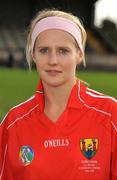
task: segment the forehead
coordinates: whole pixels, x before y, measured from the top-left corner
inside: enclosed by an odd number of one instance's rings
[[[69,33],[63,30],[53,29],[48,29],[50,30],[46,30],[40,33],[37,38],[37,42],[40,43],[45,43],[43,42],[47,43],[51,42],[56,43],[54,42],[58,43],[56,42],[61,43],[59,42],[64,43],[73,43],[74,45],[75,41],[75,38]]]

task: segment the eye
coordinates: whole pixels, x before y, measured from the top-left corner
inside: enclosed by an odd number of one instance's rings
[[[70,51],[68,49],[64,48],[60,48],[59,51],[59,53],[64,55],[68,53]]]
[[[48,52],[48,48],[46,47],[42,48],[39,48],[39,52],[43,54],[49,53]]]

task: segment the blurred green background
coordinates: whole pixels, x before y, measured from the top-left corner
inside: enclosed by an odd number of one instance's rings
[[[94,0],[76,0],[72,1],[66,0],[55,0],[57,1],[48,0],[30,1],[32,0],[14,1],[4,0],[0,2],[0,121],[9,110],[9,109],[31,97],[35,92],[38,82],[38,77],[36,71],[28,72],[28,66],[26,60],[25,48],[26,46],[27,33],[29,29],[31,20],[36,15],[38,11],[47,8],[53,8],[65,11],[70,12],[79,17],[85,28],[87,33],[86,47],[85,50],[87,66],[85,70],[81,68],[77,75],[80,78],[90,84],[90,88],[93,88],[108,95],[113,96],[117,98],[117,23],[112,17],[111,19],[107,16],[101,19],[97,24],[97,14],[102,15],[100,10],[102,9],[107,10],[108,5],[109,1],[110,3],[109,15],[111,11],[111,4],[113,4],[112,0]],[[116,12],[112,10],[112,14],[116,15]],[[100,3],[104,1],[104,5]]]
[[[0,68],[0,122],[4,116],[8,111],[9,109],[27,99],[31,97],[35,92],[38,82],[38,76],[36,71],[34,70],[33,69],[30,73],[28,70],[21,69],[17,69],[13,68],[13,69],[4,68]],[[92,88],[98,91],[102,92],[106,94],[114,97],[117,98],[117,73],[115,72],[107,72],[89,71],[83,70],[85,71],[79,71],[77,72],[77,76],[81,79],[89,83],[90,84],[90,88]]]

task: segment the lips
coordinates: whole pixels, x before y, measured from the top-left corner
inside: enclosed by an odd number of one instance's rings
[[[62,73],[62,71],[53,69],[50,69],[45,71],[50,75],[53,75],[54,76],[58,74]]]

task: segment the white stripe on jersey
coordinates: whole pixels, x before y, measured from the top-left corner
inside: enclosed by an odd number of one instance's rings
[[[10,109],[12,110],[28,102],[33,99],[34,99],[35,96],[33,96],[31,97],[25,101],[17,105]]]
[[[92,92],[99,95],[104,95],[104,94],[97,91],[89,88],[87,86],[87,90],[90,92]]]
[[[86,91],[86,95],[87,94],[93,97],[100,98],[104,98],[114,100],[112,101],[117,102],[117,100],[114,98],[110,96],[101,95],[97,95],[90,92]]]
[[[111,123],[113,126],[116,132],[117,132],[117,128],[111,120]]]
[[[19,120],[23,118],[32,112],[35,108],[39,106],[39,104],[37,104],[37,105],[33,107],[33,108],[28,111],[29,112],[20,117],[15,119],[7,128],[7,130],[12,126]]]
[[[8,112],[0,123],[0,127],[6,118],[8,114]]]
[[[78,95],[80,100],[87,108],[91,108],[99,112],[103,113],[107,115],[112,116],[111,114],[96,108],[88,105],[84,102],[80,95],[80,82],[79,80],[78,89]],[[99,93],[100,95],[97,95],[90,92],[86,91],[86,94],[88,94],[92,96],[92,97],[101,98],[107,98],[111,99],[115,102],[117,102],[117,100],[112,97],[106,96],[102,95],[104,94]],[[112,120],[111,123],[117,133],[117,128],[113,122]],[[94,90],[95,93],[99,94],[98,93],[98,92]],[[89,90],[93,92],[93,90],[92,91],[91,89]],[[88,87],[87,89],[89,89]]]
[[[43,94],[45,93],[42,91],[38,91],[40,90],[36,91],[36,93]]]
[[[78,87],[78,95],[79,99],[84,105],[85,106],[88,108],[93,109],[96,111],[100,112],[109,116],[111,116],[111,114],[99,109],[98,109],[95,107],[87,105],[81,97],[80,94],[80,85],[81,87],[80,82],[79,80]]]
[[[20,106],[21,105],[22,105],[28,102],[34,98],[36,96],[32,96],[32,97],[21,103],[11,108],[5,116],[1,122],[0,125],[1,126],[4,121],[11,110],[12,110]]]
[[[3,162],[0,174],[0,180],[2,179],[2,177],[4,169],[5,161],[7,149],[7,144],[6,144],[4,153]]]

